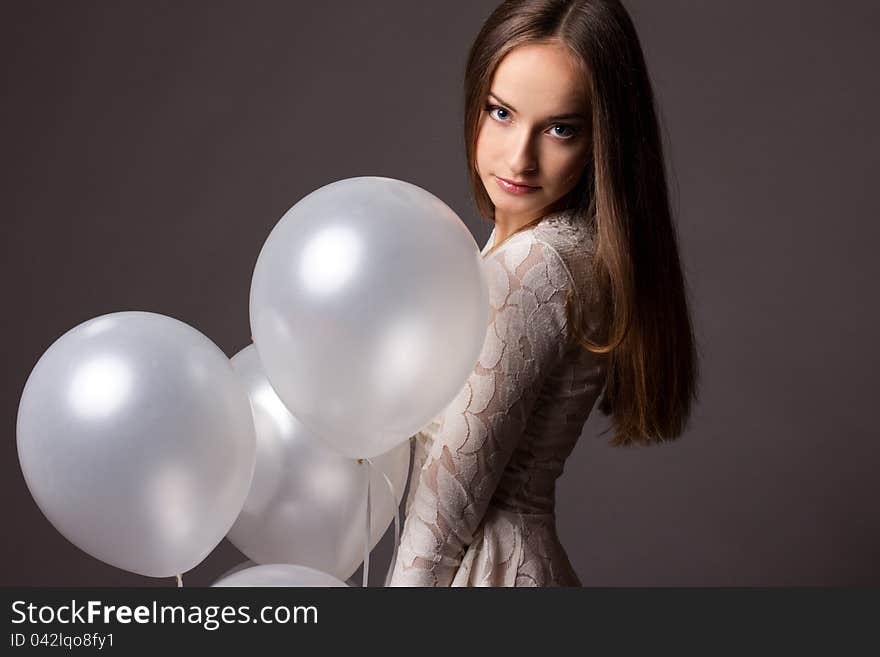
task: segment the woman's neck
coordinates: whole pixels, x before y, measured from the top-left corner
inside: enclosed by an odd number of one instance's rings
[[[494,230],[495,232],[492,245],[484,257],[486,257],[493,252],[499,247],[508,239],[519,232],[529,229],[541,221],[545,215],[543,214],[523,224],[519,225],[513,230],[508,232],[502,230],[502,226],[496,220]]]
[[[564,197],[559,199],[554,203],[536,212],[528,214],[515,216],[507,215],[496,210],[494,219],[495,227],[495,237],[494,244],[497,245],[504,241],[513,235],[523,230],[527,229],[541,221],[544,217],[557,212],[564,208],[568,198]]]
[[[494,244],[499,245],[513,235],[539,222],[545,214],[543,211],[536,216],[532,215],[527,215],[513,218],[496,213],[494,222],[495,226],[495,235]]]

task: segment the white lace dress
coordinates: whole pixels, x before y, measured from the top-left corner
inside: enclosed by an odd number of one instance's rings
[[[491,253],[495,230],[483,250],[490,294],[489,327],[477,364],[459,394],[437,418],[411,439],[414,448],[405,522],[389,586],[582,586],[557,535],[554,510],[555,484],[603,387],[607,356],[591,353],[574,341],[566,310],[567,295],[580,308],[582,333],[594,339],[601,324],[601,304],[589,273],[595,242],[591,227],[567,211],[546,216],[534,226],[512,236]]]

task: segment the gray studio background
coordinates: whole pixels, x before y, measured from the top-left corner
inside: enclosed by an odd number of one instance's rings
[[[658,98],[675,212],[702,357],[701,401],[686,435],[676,443],[648,449],[611,449],[597,436],[608,424],[594,413],[556,492],[559,534],[585,586],[863,586],[880,584],[880,480],[876,475],[880,446],[875,426],[878,317],[876,294],[879,203],[876,194],[880,6],[874,2],[625,0],[639,31]],[[390,176],[423,186],[460,214],[481,247],[490,233],[469,197],[461,133],[461,77],[468,48],[495,1],[425,2],[29,2],[7,0],[0,5],[2,192],[3,375],[0,492],[3,502],[0,586],[176,586],[173,579],[151,579],[110,567],[73,546],[43,517],[24,484],[15,447],[15,418],[24,381],[45,349],[65,331],[94,316],[122,310],[146,310],[173,316],[199,329],[231,356],[249,343],[248,296],[252,270],[263,242],[284,211],[309,192],[334,180],[361,175]],[[201,565],[184,575],[184,585],[206,585],[245,558],[225,539]],[[371,557],[370,584],[380,586],[392,551],[391,528]]]

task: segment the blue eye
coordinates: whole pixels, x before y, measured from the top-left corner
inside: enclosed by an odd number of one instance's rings
[[[560,128],[569,132],[566,135],[554,134],[563,141],[570,140],[577,136],[578,130],[573,126],[566,124],[557,124],[551,127],[551,131]],[[501,122],[506,122],[506,118],[499,115],[502,113],[509,114],[508,110],[496,105],[490,104],[486,104],[483,110],[491,114],[496,111],[499,113],[492,117]]]
[[[501,112],[508,112],[505,109],[496,105],[488,104],[486,104],[484,109],[491,114],[493,111],[498,110]],[[504,120],[503,118],[499,118],[499,120]]]
[[[574,137],[578,132],[571,126],[563,124],[558,124],[552,127],[555,128],[562,128],[570,131],[567,136],[563,135],[556,135],[565,139],[569,139]]]

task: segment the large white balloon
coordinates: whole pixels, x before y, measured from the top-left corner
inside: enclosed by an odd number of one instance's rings
[[[338,181],[314,191],[291,208],[275,226],[259,254],[252,280],[250,302],[251,333],[268,377],[280,398],[293,414],[323,440],[350,457],[372,457],[387,451],[424,427],[450,403],[471,373],[485,338],[488,316],[488,292],[479,249],[467,228],[447,204],[423,189],[400,180],[378,177],[361,177]]]
[[[236,573],[246,569],[259,565],[248,559],[235,565],[220,575],[212,586],[218,586],[220,581]],[[356,582],[351,577],[344,582],[349,587],[361,587],[362,585]]]
[[[346,583],[331,575],[309,567],[291,564],[267,564],[247,568],[224,577],[215,582],[211,587],[349,587]]]
[[[250,491],[239,516],[228,535],[230,542],[257,564],[291,563],[311,567],[343,579],[349,578],[363,561],[366,512],[366,474],[369,466],[341,454],[316,437],[293,416],[278,397],[265,376],[256,349],[250,344],[231,359],[232,365],[244,383],[250,397],[254,415],[257,441],[256,465]],[[370,550],[378,543],[396,514],[409,471],[410,445],[406,442],[370,460],[371,520]],[[390,479],[398,499],[394,500],[382,472]]]
[[[34,499],[49,521],[69,540],[91,555],[116,567],[147,576],[166,577],[184,573],[203,561],[228,532],[242,507],[251,483],[255,458],[255,434],[248,394],[223,351],[197,330],[173,318],[146,312],[121,312],[101,316],[78,325],[58,338],[37,362],[24,387],[17,416],[17,445],[22,472]]]
[[[242,570],[258,565],[249,559],[248,559],[235,565],[225,571],[219,576],[215,579],[218,581],[224,578]]]

